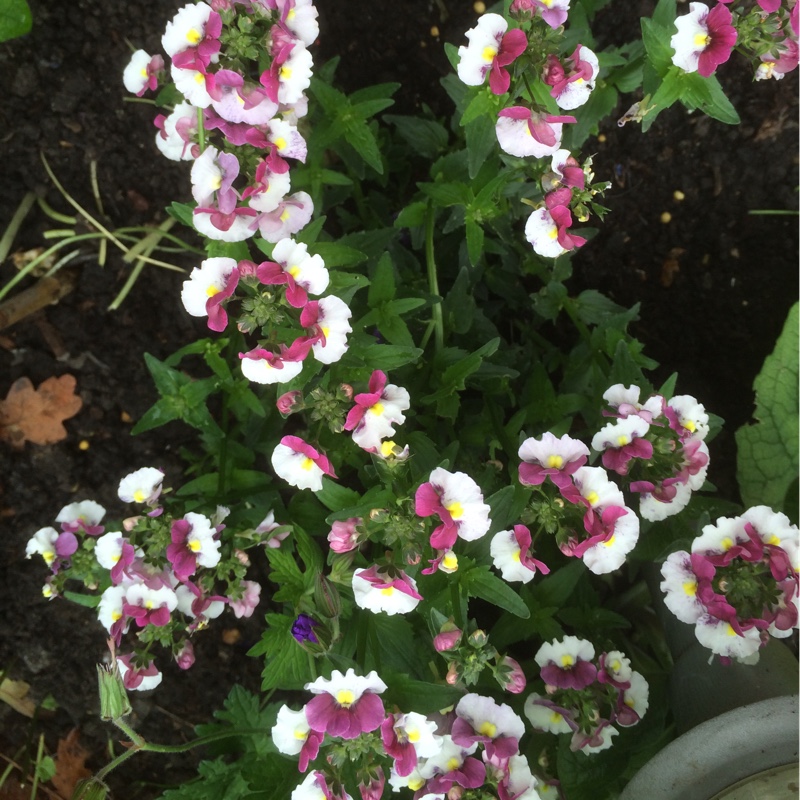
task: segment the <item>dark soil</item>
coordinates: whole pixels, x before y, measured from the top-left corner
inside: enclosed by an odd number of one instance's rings
[[[727,496],[735,497],[733,429],[750,419],[753,381],[797,295],[797,217],[748,215],[748,210],[797,208],[797,73],[780,82],[752,84],[746,66],[733,62],[722,71],[722,79],[744,122],[737,129],[673,108],[643,137],[637,128],[610,126],[586,148],[595,151],[597,177],[614,176],[615,187],[606,200],[613,212],[597,236],[575,260],[574,289],[597,287],[625,306],[642,303],[635,332],[663,367],[660,377],[679,371],[679,392],[694,394],[729,424],[712,446],[712,478]],[[141,356],[146,351],[161,359],[202,333],[203,328],[184,314],[179,297],[180,275],[148,267],[119,311],[106,311],[129,273],[116,252],[102,269],[86,247],[75,290],[59,302],[0,332],[0,395],[21,375],[38,384],[52,375],[74,374],[84,409],[66,424],[70,435],[59,444],[14,450],[0,444],[0,604],[0,671],[29,683],[36,702],[51,694],[59,707],[31,722],[0,703],[0,754],[21,761],[43,731],[48,752],[76,726],[94,769],[105,763],[107,741],[117,736],[97,719],[95,665],[104,655],[104,633],[86,609],[41,598],[42,562],[24,560],[25,541],[69,502],[93,497],[117,517],[116,486],[121,476],[140,466],[159,465],[176,484],[182,475],[179,449],[192,439],[178,424],[131,439],[130,426],[155,400],[155,392]],[[63,213],[72,213],[47,180],[39,156],[43,153],[61,182],[80,203],[94,211],[89,164],[95,160],[106,218],[112,226],[159,223],[169,202],[188,198],[188,168],[162,159],[153,145],[152,108],[124,102],[121,74],[130,54],[127,42],[157,53],[162,28],[180,4],[167,0],[114,3],[92,0],[61,3],[31,0],[36,28],[22,40],[0,45],[0,73],[5,76],[5,98],[0,110],[4,188],[0,195],[0,226],[5,227],[26,191],[34,190]],[[437,81],[448,69],[441,42],[459,42],[476,17],[469,1],[393,0],[318,0],[322,25],[317,62],[338,54],[343,58],[337,74],[347,90],[390,79],[404,82],[395,111],[410,114],[424,102],[445,116],[449,107]],[[164,686],[149,698],[136,700],[136,724],[145,737],[174,744],[191,737],[193,725],[207,720],[236,681],[258,690],[260,663],[244,655],[259,635],[259,620],[239,621],[226,617],[199,637],[197,663],[187,674],[166,666]],[[136,757],[111,778],[118,798],[146,798],[192,774],[195,757]],[[31,211],[15,243],[25,249],[41,245],[46,228],[67,227]],[[0,286],[14,274],[9,263],[0,266]],[[614,32],[614,20],[608,15],[602,25]]]

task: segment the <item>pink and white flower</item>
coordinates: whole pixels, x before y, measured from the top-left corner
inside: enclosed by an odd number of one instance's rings
[[[359,517],[355,517],[344,520],[333,521],[331,529],[327,537],[330,547],[333,552],[340,553],[350,552],[354,550],[358,547],[360,540],[360,536],[357,529],[363,523],[363,519]]]
[[[267,261],[258,265],[257,274],[259,281],[266,285],[286,285],[286,300],[293,308],[302,308],[307,303],[309,294],[320,295],[328,288],[329,275],[321,255],[310,255],[306,244],[297,242],[291,238],[284,238],[277,242],[272,253],[272,261]]]
[[[198,145],[194,143],[197,130],[197,108],[186,102],[181,102],[175,106],[172,112],[168,116],[158,115],[153,122],[159,129],[155,139],[159,151],[170,160],[178,161],[195,159],[200,153]]]
[[[442,737],[436,734],[437,726],[435,722],[430,721],[424,716],[415,712],[389,714],[381,726],[381,736],[385,752],[394,759],[394,770],[399,777],[406,777],[412,774],[420,761],[437,755],[442,749]]]
[[[208,316],[208,325],[211,330],[222,331],[226,328],[228,319],[222,303],[233,295],[238,284],[240,274],[236,260],[226,257],[212,257],[201,262],[200,268],[193,268],[189,278],[183,285],[181,296],[184,307],[189,314],[196,317]]]
[[[60,533],[51,527],[45,527],[36,532],[26,545],[26,558],[30,559],[33,554],[40,554],[49,567],[54,567],[54,572],[59,567],[58,560],[67,559],[77,551],[78,542],[73,532],[64,530]]]
[[[380,448],[382,440],[395,434],[395,424],[401,424],[406,420],[402,412],[410,408],[410,397],[407,390],[392,384],[387,384],[387,377],[384,372],[377,370],[372,373],[369,383],[369,391],[355,396],[354,400],[356,404],[348,413],[343,430],[352,431],[352,439],[357,445],[368,452],[377,452]]]
[[[240,361],[243,375],[250,381],[261,384],[272,384],[289,382],[299,375],[303,368],[303,362],[310,349],[310,342],[298,339],[287,349],[283,344],[280,348],[280,354],[276,354],[263,348],[256,348],[246,353],[239,353]]]
[[[510,74],[506,68],[527,49],[527,40],[523,31],[516,29],[507,32],[508,22],[501,15],[490,13],[481,16],[476,26],[465,33],[469,42],[468,46],[462,46],[458,49],[459,60],[457,71],[459,78],[466,84],[472,86],[482,85],[488,72],[491,91],[496,95],[506,94],[510,85]]]
[[[123,502],[153,505],[161,494],[164,472],[158,468],[144,467],[126,475],[120,482],[118,489],[118,496]]]
[[[620,418],[626,418],[632,415],[637,415],[643,418],[647,423],[651,423],[664,412],[665,402],[661,395],[650,396],[642,405],[639,401],[641,389],[637,386],[633,385],[626,387],[622,384],[616,384],[608,388],[602,396],[613,409],[613,413],[603,412],[604,416],[612,416]]]
[[[532,557],[530,553],[532,545],[532,539],[529,529],[523,525],[515,525],[513,530],[499,531],[492,539],[490,546],[490,552],[495,567],[500,570],[504,581],[520,581],[524,583],[530,582],[538,571],[546,575],[550,570],[544,563]]]
[[[311,683],[307,683],[304,688],[316,695],[305,707],[306,718],[312,730],[347,739],[353,739],[364,733],[378,729],[385,718],[385,711],[379,695],[387,689],[386,685],[373,670],[366,676],[358,676],[351,667],[344,675],[338,670],[333,670],[330,679],[321,677]]]
[[[541,677],[548,685],[561,688],[582,689],[594,682],[597,674],[597,667],[591,662],[595,655],[595,649],[589,641],[580,639],[574,636],[566,636],[561,640],[555,640],[543,644],[534,656],[536,662],[541,668]]]
[[[127,587],[123,604],[123,609],[125,616],[132,618],[139,628],[150,624],[160,628],[169,623],[171,612],[177,608],[178,600],[175,591],[160,576],[133,582]]]
[[[469,692],[461,698],[455,708],[456,718],[453,723],[451,734],[455,744],[467,747],[474,743],[483,744],[487,758],[490,762],[495,759],[507,759],[518,752],[519,741],[525,731],[523,720],[506,704],[497,704],[492,698]]]
[[[305,709],[294,711],[284,704],[278,711],[276,723],[271,730],[272,740],[279,752],[288,755],[300,755],[298,767],[301,772],[306,772],[309,762],[317,756],[324,734],[312,730],[306,718]]]
[[[161,55],[150,56],[146,51],[140,49],[134,52],[123,73],[123,82],[126,90],[138,96],[142,96],[147,90],[154,91],[158,85],[158,73],[164,69],[164,61]]]
[[[347,341],[347,336],[352,330],[349,321],[352,314],[347,304],[336,295],[331,295],[318,301],[309,301],[305,306],[301,314],[301,325],[307,329],[311,329],[312,335],[316,337],[311,349],[316,360],[327,365],[334,363],[340,360],[348,348]]]
[[[563,124],[576,122],[576,117],[551,115],[544,112],[534,112],[529,108],[521,106],[513,106],[500,111],[496,125],[496,135],[501,149],[510,155],[518,157],[532,157],[539,158],[554,154],[561,146]]]
[[[166,554],[178,579],[184,581],[196,572],[198,566],[212,568],[219,564],[221,543],[217,536],[217,530],[206,516],[193,512],[188,512],[182,519],[174,520],[171,526],[171,544],[167,546]]]
[[[416,582],[404,572],[396,569],[391,572],[379,569],[376,564],[367,569],[356,569],[353,575],[352,584],[356,605],[376,613],[383,612],[388,615],[405,614],[413,610],[423,598],[416,589]]]
[[[545,69],[543,78],[545,83],[552,87],[550,93],[559,107],[564,110],[572,110],[585,104],[594,88],[596,78],[599,72],[599,63],[596,55],[588,48],[579,44],[573,53],[562,61],[555,55],[549,56]]]
[[[110,571],[112,582],[117,585],[122,580],[125,568],[133,563],[135,556],[134,548],[124,537],[122,533],[117,531],[113,531],[104,534],[97,539],[94,554],[100,566]]]
[[[439,550],[450,550],[458,537],[469,542],[480,538],[487,533],[491,524],[489,517],[490,507],[483,502],[483,496],[477,484],[471,477],[461,472],[451,473],[443,468],[437,468],[431,474],[428,482],[422,484],[417,490],[415,497],[415,513],[422,517],[437,515],[442,522],[431,534],[430,541],[433,548]]]
[[[136,666],[134,660],[135,656],[131,654],[117,656],[117,663],[125,688],[130,691],[145,691],[153,689],[160,685],[163,677],[161,672],[157,669],[153,660],[149,661],[145,666]]]
[[[56,517],[56,521],[60,523],[63,531],[75,532],[82,531],[91,536],[98,536],[104,531],[104,527],[100,524],[105,514],[105,509],[97,502],[90,500],[86,500],[69,504],[63,507]]]
[[[523,710],[534,729],[555,734],[569,733],[575,730],[577,726],[573,721],[571,712],[567,709],[558,706],[546,696],[543,696],[533,692],[526,699]]]
[[[671,60],[674,64],[687,72],[697,72],[704,77],[712,75],[718,66],[727,61],[737,40],[737,32],[732,23],[732,13],[720,2],[711,11],[705,3],[691,2],[689,14],[678,17],[675,22],[677,33],[669,40],[674,53]]]
[[[193,4],[188,4],[180,9],[167,25],[161,41],[163,49],[170,57],[182,51],[198,46],[205,36],[206,30],[206,25],[213,14],[217,16],[210,6],[204,2],[200,2]]]
[[[260,211],[257,221],[259,231],[263,239],[273,243],[299,232],[307,225],[313,216],[314,208],[312,198],[305,192],[299,191],[281,199],[274,209],[264,212],[257,198],[250,201],[250,207]]]
[[[532,6],[539,11],[544,21],[554,30],[563,25],[567,18],[570,5],[570,0],[531,0]]]
[[[241,596],[236,599],[232,596],[228,598],[228,604],[237,619],[246,618],[251,617],[260,601],[261,585],[254,581],[244,580],[240,582]]]
[[[634,415],[609,423],[593,436],[591,445],[594,450],[602,453],[602,462],[604,467],[621,475],[626,475],[629,469],[629,463],[631,459],[638,459],[649,460],[653,454],[653,443],[645,437],[651,426],[642,417]]]
[[[588,462],[589,448],[582,442],[565,435],[558,438],[548,430],[538,439],[532,437],[525,440],[519,448],[518,454],[522,462],[519,467],[519,479],[522,484],[528,486],[536,486],[541,484],[548,478],[560,488],[571,484],[571,475]]]
[[[322,490],[322,476],[327,475],[336,478],[333,468],[328,458],[297,436],[284,436],[274,450],[271,459],[272,466],[278,476],[300,489],[308,488],[314,491]]]

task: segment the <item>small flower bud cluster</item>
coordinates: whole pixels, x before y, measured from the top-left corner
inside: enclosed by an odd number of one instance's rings
[[[62,594],[68,581],[78,582],[91,591],[98,591],[97,616],[117,648],[132,628],[136,630],[134,652],[115,656],[126,689],[144,690],[156,687],[162,679],[150,652],[153,643],[168,644],[177,663],[183,670],[191,667],[195,659],[191,637],[229,606],[237,618],[251,616],[260,599],[261,585],[243,578],[249,561],[243,549],[231,546],[239,531],[225,533],[228,509],[219,506],[210,517],[193,511],[177,516],[161,505],[164,474],[160,469],[145,467],[125,476],[118,486],[119,499],[139,505],[139,514],[124,520],[118,529],[106,530],[102,522],[107,511],[93,500],[74,503],[62,509],[55,520],[61,524],[61,532],[49,527],[37,531],[27,544],[26,556],[41,555],[52,571],[43,591],[48,598]],[[267,523],[264,529],[241,533],[241,546],[256,546],[275,528]]]
[[[604,652],[595,660],[595,649],[591,643],[573,636],[543,644],[535,656],[544,686],[544,694],[534,692],[526,699],[524,712],[535,729],[557,734],[571,733],[570,750],[594,753],[610,748],[618,731],[614,726],[629,727],[638,723],[648,708],[648,684],[640,673],[632,670],[629,659],[619,651]]]
[[[797,529],[784,514],[775,512],[763,505],[749,509],[739,517],[718,519],[713,525],[706,525],[692,544],[691,552],[681,551],[671,554],[663,564],[661,590],[665,592],[665,604],[680,621],[695,625],[695,633],[701,644],[726,661],[732,658],[750,663],[758,659],[758,652],[771,637],[786,638],[798,627],[798,571],[800,567],[800,543]]]
[[[458,76],[468,86],[481,86],[487,74],[493,94],[522,98],[524,104],[506,107],[499,112],[495,127],[498,143],[504,152],[514,157],[540,159],[552,157],[550,170],[541,176],[542,204],[528,217],[524,234],[536,253],[547,258],[554,258],[583,245],[586,239],[570,232],[574,211],[581,222],[588,221],[590,205],[601,217],[604,209],[591,200],[608,185],[587,186],[587,178],[591,180],[590,160],[582,167],[567,149],[561,149],[563,125],[577,122],[573,115],[553,114],[533,96],[531,82],[540,83],[562,111],[571,111],[585,104],[593,91],[599,70],[598,58],[590,49],[579,43],[570,54],[562,54],[564,25],[569,11],[569,0],[513,2],[510,10],[520,27],[508,30],[508,20],[497,14],[484,14],[466,35],[470,44],[459,48]],[[516,69],[514,79],[508,69]]]

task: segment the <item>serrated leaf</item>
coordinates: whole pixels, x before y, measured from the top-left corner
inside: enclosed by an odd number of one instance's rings
[[[317,242],[312,247],[312,252],[321,256],[327,268],[344,267],[354,266],[366,260],[368,256],[355,248],[336,242]]]
[[[778,511],[785,510],[786,493],[798,478],[798,303],[790,311],[785,325],[772,354],[766,358],[761,371],[754,381],[756,404],[754,418],[759,422],[741,427],[735,434],[737,445],[737,472],[742,498],[746,505],[765,504]]]
[[[291,631],[294,619],[278,614],[267,614],[266,620],[269,627],[263,632],[261,640],[249,651],[248,655],[265,655],[266,661],[262,676],[262,692],[279,688],[283,690],[299,689],[311,679],[308,655],[293,637]]]
[[[382,119],[396,127],[399,134],[420,156],[430,160],[434,159],[446,148],[449,137],[447,129],[436,121],[411,116],[397,115],[385,115]]]
[[[383,174],[383,164],[380,150],[374,136],[367,123],[359,120],[353,120],[346,126],[344,137],[347,143],[351,145],[361,158],[365,162],[379,174]]]

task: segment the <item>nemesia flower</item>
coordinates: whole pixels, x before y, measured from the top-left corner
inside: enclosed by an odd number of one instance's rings
[[[269,162],[265,158],[257,165],[254,182],[242,192],[242,198],[249,198],[250,207],[259,212],[269,212],[275,210],[291,188],[291,180],[289,172],[276,172],[270,169]]]
[[[238,599],[228,598],[228,604],[237,619],[246,618],[251,617],[260,600],[261,589],[261,585],[255,581],[244,580],[239,584],[243,595]]]
[[[243,76],[233,70],[221,69],[214,73],[214,91],[212,95],[212,107],[217,114],[226,121],[234,123],[244,123],[252,126],[268,124],[275,115],[279,106],[267,97],[266,92],[258,85],[245,81]]]
[[[649,686],[646,680],[639,672],[634,671],[630,673],[629,686],[623,690],[622,697],[617,709],[617,716],[615,722],[622,727],[629,727],[637,723],[645,714],[649,706]]]
[[[387,384],[387,377],[384,372],[377,370],[372,373],[369,383],[369,391],[355,396],[354,400],[356,404],[348,413],[343,430],[352,431],[353,441],[360,447],[368,452],[377,452],[380,448],[382,440],[395,434],[394,424],[401,424],[406,420],[402,412],[410,408],[410,397],[407,390],[392,384]]]
[[[572,223],[572,216],[570,210],[564,206],[558,205],[550,208],[541,208],[533,212],[528,218],[525,228],[525,237],[538,255],[547,258],[555,258],[575,248],[583,245],[586,240],[582,237],[569,233],[568,229]]]
[[[570,476],[588,461],[589,448],[582,442],[565,435],[558,438],[548,430],[538,439],[530,437],[521,444],[518,454],[522,462],[519,467],[519,480],[523,485],[532,486],[541,485],[548,477],[558,488],[571,484]]]
[[[96,540],[94,555],[100,565],[110,571],[112,582],[117,585],[122,578],[125,568],[134,562],[135,555],[134,548],[123,536],[121,532],[113,531],[104,534]]]
[[[153,660],[143,667],[135,667],[133,654],[118,656],[116,660],[125,688],[130,691],[145,691],[156,688],[161,682],[163,677],[161,672],[157,669]]]
[[[490,551],[495,567],[500,570],[504,581],[520,581],[526,584],[532,580],[537,570],[546,575],[550,570],[545,564],[530,555],[532,541],[529,529],[523,525],[515,525],[513,530],[500,531],[493,537],[490,546]]]
[[[322,490],[322,476],[327,475],[336,478],[333,468],[328,458],[297,436],[284,436],[274,450],[271,459],[272,466],[278,476],[300,489],[310,488],[314,491]]]
[[[222,305],[222,301],[232,296],[238,284],[239,274],[237,263],[234,259],[225,257],[212,257],[201,262],[200,268],[193,268],[188,280],[184,281],[181,296],[184,307],[189,314],[196,317],[209,316],[208,326],[212,331],[224,331],[227,325],[227,315]]]
[[[495,130],[499,144],[502,150],[510,155],[518,157],[532,157],[539,158],[554,154],[561,146],[563,123],[575,123],[576,117],[551,115],[543,112],[535,112],[524,106],[516,106],[503,109],[499,112]]]
[[[283,25],[307,47],[311,46],[319,36],[319,26],[317,20],[318,12],[312,0],[276,0],[276,7],[281,12],[280,23]]]
[[[338,520],[333,522],[331,529],[327,537],[331,550],[336,553],[341,553],[350,552],[358,547],[359,541],[359,535],[356,529],[363,523],[363,519],[359,517],[355,517],[345,520]]]
[[[290,238],[284,238],[277,242],[272,253],[272,261],[262,262],[257,269],[257,275],[260,282],[265,285],[286,285],[286,300],[293,308],[302,308],[308,302],[308,294],[317,295],[322,294],[328,286],[330,276],[320,255],[310,255],[306,244],[296,242]]]
[[[188,580],[186,582],[177,586],[175,592],[178,601],[177,610],[194,621],[190,627],[190,631],[205,627],[209,620],[217,618],[225,610],[226,598],[219,596],[210,596],[203,593],[201,589]]]
[[[158,73],[164,69],[164,60],[160,55],[150,56],[145,50],[135,50],[123,73],[123,82],[126,90],[141,97],[147,90],[154,91],[158,85]]]
[[[544,21],[554,30],[563,25],[567,18],[570,4],[570,0],[531,0],[534,9],[538,9]]]
[[[138,627],[144,627],[149,624],[159,627],[169,624],[171,612],[177,608],[178,600],[175,591],[160,578],[154,578],[149,580],[133,583],[126,589],[123,607],[124,614],[134,620]]]
[[[161,494],[164,472],[157,468],[143,467],[123,477],[118,487],[118,497],[124,502],[133,502],[150,505],[154,504]]]
[[[661,395],[654,395],[647,399],[643,405],[639,403],[641,388],[634,385],[626,387],[622,384],[616,384],[608,388],[602,396],[613,409],[613,413],[603,412],[603,416],[612,416],[622,418],[626,418],[632,415],[638,415],[648,423],[652,423],[654,418],[658,417],[663,413],[665,402]]]
[[[635,415],[606,424],[593,438],[591,444],[593,449],[602,453],[602,463],[605,468],[616,472],[621,475],[627,474],[629,467],[629,461],[633,458],[647,460],[653,456],[653,443],[644,437],[650,426],[643,418]]]
[[[543,796],[539,792],[540,782],[532,773],[527,759],[524,755],[514,754],[509,759],[506,766],[506,774],[498,786],[498,796],[510,798],[517,800],[543,800]]]
[[[306,684],[304,688],[316,695],[305,707],[306,717],[311,728],[315,731],[348,739],[354,739],[362,733],[370,732],[379,728],[385,717],[383,703],[378,695],[387,689],[386,685],[373,670],[366,676],[358,676],[351,667],[344,675],[338,670],[332,670],[330,680],[322,677],[313,682]]]
[[[338,362],[347,350],[347,336],[352,330],[349,321],[352,315],[351,311],[345,302],[335,295],[331,295],[320,300],[308,302],[301,313],[301,326],[311,330],[316,338],[311,349],[316,360],[327,365]]]
[[[294,125],[280,118],[273,118],[268,125],[268,142],[272,144],[281,158],[292,158],[305,163],[307,152],[307,146],[305,140]]]
[[[591,662],[595,654],[594,646],[589,642],[573,636],[566,636],[561,640],[555,640],[543,644],[534,656],[536,662],[541,668],[541,678],[549,685],[564,688],[581,689],[594,682],[598,670]]]
[[[206,109],[211,105],[213,99],[207,88],[211,78],[204,70],[185,68],[180,68],[173,62],[170,68],[170,76],[177,90],[183,95],[186,102],[197,108]]]
[[[313,771],[308,773],[302,783],[293,790],[291,796],[291,800],[352,800],[352,798],[342,787],[335,795],[332,789],[327,783],[324,774],[318,771]]]
[[[582,467],[573,474],[573,484],[584,504],[593,509],[600,509],[610,506],[617,506],[624,507],[624,497],[617,485],[610,480],[606,471],[599,467]]]
[[[391,574],[384,570],[380,570],[376,564],[367,569],[356,569],[353,575],[352,584],[355,602],[358,606],[376,613],[383,612],[389,615],[408,613],[416,607],[422,599],[416,588],[416,582],[401,570],[393,570]]]
[[[411,775],[421,759],[425,759],[437,755],[442,747],[442,737],[436,734],[437,725],[422,715],[415,712],[388,714],[381,726],[381,736],[385,752],[394,759],[394,769],[397,775],[404,777]]]
[[[523,31],[516,29],[507,32],[508,22],[501,15],[490,13],[481,15],[476,26],[465,33],[470,45],[459,47],[457,71],[459,78],[466,84],[472,86],[482,85],[488,71],[491,91],[497,95],[504,94],[508,91],[510,83],[510,75],[505,68],[527,49],[527,40]]]
[[[613,743],[612,738],[619,733],[607,720],[602,720],[594,729],[587,733],[580,731],[574,731],[570,746],[570,750],[574,752],[580,750],[585,753],[590,754],[600,752],[612,746]]]
[[[477,741],[466,747],[455,743],[451,735],[443,735],[442,740],[442,748],[439,753],[427,759],[419,769],[420,776],[426,780],[425,789],[430,793],[448,792],[455,784],[467,789],[482,786],[486,777],[486,769],[484,764],[476,758],[469,757],[477,750]]]
[[[168,116],[158,115],[153,122],[159,130],[154,139],[161,154],[173,161],[192,160],[200,155],[199,146],[194,141],[197,131],[197,109],[186,101],[177,104]]]
[[[310,349],[303,344],[295,342],[290,348],[282,346],[280,356],[263,348],[256,348],[246,353],[239,353],[240,360],[243,375],[250,381],[261,384],[287,383],[299,375],[303,368],[303,361]]]
[[[732,23],[732,13],[720,2],[711,11],[705,3],[691,2],[689,13],[678,17],[675,22],[677,32],[670,40],[671,47],[675,51],[671,62],[687,72],[697,72],[704,77],[712,75],[718,66],[727,61],[737,40],[737,32]]]
[[[570,733],[576,728],[569,711],[559,707],[551,700],[534,692],[527,697],[524,706],[524,712],[534,729],[555,734]]]
[[[189,511],[182,519],[174,520],[171,526],[171,544],[167,546],[166,555],[174,570],[176,576],[182,581],[194,574],[198,566],[209,568],[215,567],[219,563],[221,542],[216,537],[217,531],[206,516]]]
[[[431,545],[435,550],[450,550],[458,537],[466,541],[473,541],[483,536],[489,529],[491,523],[489,516],[490,507],[483,502],[483,495],[474,480],[462,472],[451,473],[442,468],[437,468],[431,474],[428,482],[422,484],[417,490],[415,497],[415,513],[423,518],[437,514],[442,523],[432,533],[430,539]]]
[[[453,723],[451,733],[454,743],[464,746],[469,746],[474,742],[483,744],[487,759],[506,759],[518,752],[519,741],[525,731],[523,720],[506,704],[498,704],[490,697],[485,697],[475,693],[468,693],[461,698],[455,708],[456,718]]]
[[[161,41],[163,49],[170,56],[187,49],[198,45],[205,35],[205,27],[213,12],[211,6],[203,2],[185,5],[178,11],[167,25]]]
[[[304,710],[294,711],[284,704],[278,711],[276,723],[271,730],[272,740],[278,751],[286,755],[299,755],[299,771],[306,772],[309,762],[317,756],[324,735],[310,729]]]
[[[183,643],[180,649],[174,656],[177,666],[183,670],[188,670],[195,664],[195,657],[194,648],[191,641],[187,639]]]
[[[56,521],[60,523],[63,531],[74,533],[83,530],[88,536],[98,536],[105,530],[100,524],[105,514],[105,510],[98,502],[87,500],[65,505],[56,517]]]
[[[292,635],[296,641],[300,643],[307,642],[311,642],[317,645],[318,641],[313,629],[321,624],[308,615],[300,613],[295,620],[291,628]]]
[[[70,530],[60,533],[51,527],[45,527],[36,532],[26,545],[26,558],[30,559],[33,554],[40,554],[48,566],[52,566],[58,558],[67,558],[76,552],[78,547],[78,540]]]
[[[313,68],[313,58],[310,52],[305,47],[298,45],[292,48],[290,55],[279,67],[278,73],[279,77],[279,85],[276,98],[279,103],[289,105],[298,101],[310,86]]]
[[[596,78],[599,72],[599,63],[596,55],[588,48],[579,44],[571,55],[560,61],[556,55],[549,56],[545,69],[543,78],[545,83],[552,87],[550,93],[559,107],[564,110],[572,110],[585,104],[594,88]]]
[[[573,187],[577,188],[581,190],[585,187],[586,175],[583,169],[574,157],[572,156],[570,151],[565,149],[559,149],[552,155],[551,162],[551,168],[552,172],[550,188],[557,188],[558,186]]]
[[[611,505],[598,512],[591,509],[585,514],[584,525],[589,537],[572,549],[572,554],[581,557],[588,568],[595,574],[606,574],[621,567],[628,553],[632,551],[638,541],[640,527],[638,517],[626,506]]]
[[[262,238],[269,242],[274,243],[301,231],[310,221],[314,211],[313,199],[305,192],[299,191],[281,199],[274,209],[267,211],[263,209],[259,198],[251,199],[250,204],[251,208],[260,211],[256,222]]]
[[[769,79],[782,80],[785,74],[797,68],[800,57],[800,50],[797,41],[787,36],[778,44],[774,50],[761,56],[761,62],[756,70],[754,77],[756,81]],[[797,6],[795,6],[792,13],[796,15]]]
[[[107,588],[101,596],[97,609],[98,620],[115,640],[118,646],[124,633],[128,631],[130,620],[125,616],[124,609],[125,596],[127,589],[127,585],[112,585]]]
[[[633,672],[631,668],[630,661],[625,654],[620,651],[613,650],[602,654],[599,659],[598,681],[602,683],[608,683],[618,688],[624,688],[629,685]]]
[[[703,405],[690,395],[673,396],[666,404],[665,414],[670,422],[670,426],[679,433],[682,440],[692,436],[701,440],[705,439],[709,430],[709,418]]]

